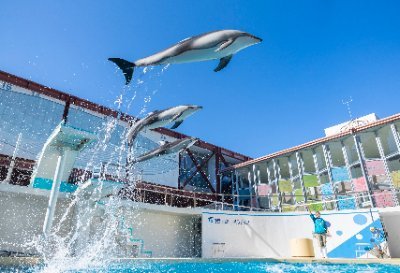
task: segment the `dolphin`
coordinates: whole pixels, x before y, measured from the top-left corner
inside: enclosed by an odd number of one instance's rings
[[[193,105],[180,105],[163,110],[151,112],[148,116],[138,121],[132,125],[128,132],[126,136],[128,143],[131,145],[136,137],[140,131],[147,129],[152,129],[165,126],[170,123],[174,123],[171,129],[177,128],[183,121],[186,118],[202,108],[201,106]]]
[[[195,144],[198,140],[198,138],[187,137],[185,138],[176,140],[176,141],[171,142],[167,142],[159,147],[134,159],[133,159],[128,163],[133,164],[149,160],[150,159],[159,156],[169,154],[180,152],[180,151],[188,148]]]
[[[262,39],[245,32],[237,30],[218,30],[187,38],[168,48],[153,55],[132,62],[119,58],[109,58],[109,60],[115,63],[122,71],[125,77],[127,85],[131,81],[135,66],[148,66],[170,64],[204,61],[218,59],[220,60],[218,66],[213,70],[216,72],[220,71],[228,65],[234,54],[243,49],[261,42]]]

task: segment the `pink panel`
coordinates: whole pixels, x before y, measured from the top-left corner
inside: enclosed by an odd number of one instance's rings
[[[388,191],[385,191],[381,192],[377,192],[373,194],[375,201],[377,207],[392,207],[394,206],[394,202],[392,194]]]
[[[266,196],[270,193],[272,192],[272,188],[269,185],[265,184],[262,184],[258,185],[258,195],[261,196]]]
[[[366,168],[369,176],[370,175],[376,175],[376,176],[380,175],[384,175],[386,174],[383,162],[382,160],[368,160],[364,163],[366,163]]]
[[[385,191],[384,194],[385,199],[385,203],[387,207],[391,207],[395,206],[393,198],[393,196],[389,191]]]
[[[351,181],[353,181],[354,189],[356,192],[360,192],[367,191],[367,187],[366,182],[364,177],[358,177],[360,178],[356,178]]]

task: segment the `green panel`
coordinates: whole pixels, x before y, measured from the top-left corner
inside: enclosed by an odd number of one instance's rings
[[[305,175],[303,176],[304,186],[307,187],[315,187],[319,186],[318,179],[319,178],[315,175]]]
[[[295,196],[296,202],[300,202],[305,200],[304,196],[303,195],[302,189],[296,189],[294,193],[295,193]]]
[[[288,206],[284,205],[283,207],[282,205],[282,212],[290,212],[295,211],[295,206],[292,205]]]
[[[320,211],[324,210],[323,205],[324,204],[319,203],[315,204],[311,203],[310,205],[309,203],[309,207],[311,211]]]
[[[274,194],[272,197],[272,200],[271,201],[273,206],[277,206],[278,205],[278,201],[279,201],[278,195]]]
[[[291,181],[287,180],[280,180],[279,183],[279,188],[280,192],[287,192],[291,193],[292,191],[292,186]]]
[[[400,188],[400,171],[393,171],[391,174],[394,187],[396,188]]]

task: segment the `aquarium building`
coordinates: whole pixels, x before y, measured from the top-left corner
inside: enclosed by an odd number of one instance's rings
[[[366,116],[359,118],[325,129],[325,137],[268,155],[241,163],[222,171],[226,177],[231,175],[232,191],[235,196],[236,205],[250,207],[256,209],[265,209],[273,211],[302,211],[307,203],[316,210],[338,210],[393,207],[399,205],[400,169],[400,114],[394,115],[380,120],[374,113]]]

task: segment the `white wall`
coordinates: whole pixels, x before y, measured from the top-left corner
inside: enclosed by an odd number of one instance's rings
[[[233,212],[203,212],[202,221],[203,226],[202,257],[206,258],[219,257],[267,257],[271,258],[290,257],[290,240],[296,238],[312,238],[313,223],[310,217],[307,213],[269,213]],[[329,257],[338,257],[348,258],[365,257],[363,251],[371,236],[369,228],[371,226],[381,227],[377,210],[360,210],[358,211],[334,212],[322,213],[322,218],[331,223],[330,232],[332,236],[328,238],[327,248]],[[319,256],[319,252],[316,248],[316,255]]]
[[[32,241],[35,236],[41,235],[47,207],[48,203],[48,191],[6,184],[0,184],[0,250],[11,251],[34,254],[37,252],[32,247],[25,245]],[[60,193],[55,213],[54,227],[70,203],[68,199],[63,198],[64,194]],[[73,228],[70,217],[64,223],[60,234],[64,234]],[[29,190],[29,194],[23,192]]]
[[[388,236],[388,245],[390,253],[392,258],[400,258],[400,207],[395,207],[397,208],[393,208],[381,209],[380,212],[381,218],[384,224],[386,232],[387,232]]]
[[[200,221],[200,215],[193,215],[163,212],[141,208],[132,209],[132,207],[126,206],[123,208],[124,224],[125,228],[133,228],[133,237],[144,241],[144,250],[152,252],[152,257],[174,257],[178,258],[185,257],[194,257],[200,254],[201,241],[197,240],[199,233],[196,229],[196,223]],[[157,205],[151,206],[156,209]]]
[[[139,203],[125,200],[115,203],[119,205],[113,210],[118,216],[112,219],[124,220],[123,226],[105,225],[101,222],[110,217],[104,217],[104,210],[101,205],[90,220],[91,224],[89,231],[102,234],[104,228],[114,228],[110,234],[115,237],[115,241],[121,242],[121,234],[127,239],[131,238],[143,241],[143,251],[151,251],[151,257],[201,257],[201,237],[200,230],[201,212],[190,209],[185,209]],[[33,241],[35,237],[42,235],[42,231],[48,200],[48,195],[50,191],[6,184],[0,184],[0,251],[10,251],[31,254],[38,254],[34,248],[25,244]],[[65,212],[71,201],[65,193],[60,193],[57,205],[53,227],[57,225],[60,218]],[[70,215],[63,224],[59,235],[64,235],[75,228],[75,207],[72,207]],[[87,238],[76,243],[78,248],[88,244],[91,238],[97,238],[91,234],[87,233]],[[129,227],[133,232],[132,236],[127,237]],[[126,257],[133,257],[127,252]],[[106,200],[105,206],[109,205]]]

